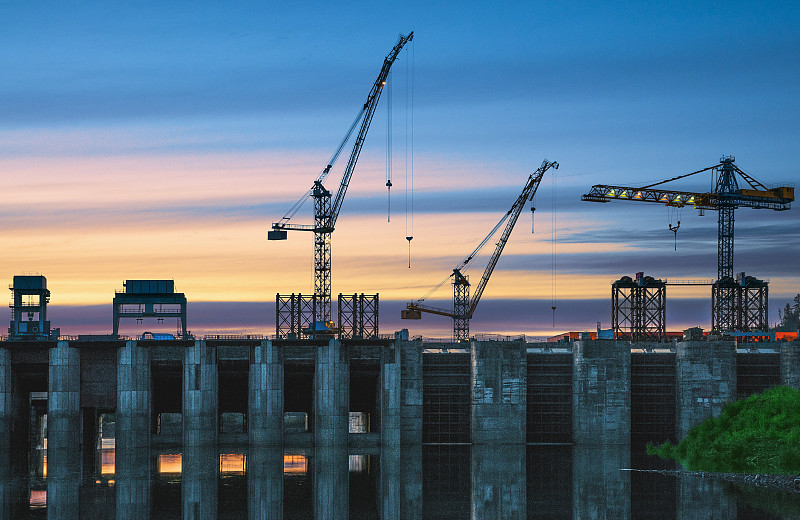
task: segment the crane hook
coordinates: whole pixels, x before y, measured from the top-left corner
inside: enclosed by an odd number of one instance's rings
[[[674,234],[674,250],[677,251],[677,234],[678,230],[680,227],[680,220],[678,220],[676,225],[674,226],[671,224],[669,224],[669,230],[673,232]]]

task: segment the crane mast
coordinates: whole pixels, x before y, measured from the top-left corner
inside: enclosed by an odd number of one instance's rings
[[[268,240],[286,240],[286,230],[309,231],[314,232],[314,292],[317,302],[315,320],[328,322],[331,316],[331,238],[348,187],[390,70],[405,44],[413,39],[413,31],[406,36],[400,35],[396,44],[385,58],[380,72],[372,86],[365,102],[342,142],[309,191],[282,219],[272,224],[272,230],[268,234]],[[332,193],[322,184],[360,120],[361,124],[335,197],[331,202]],[[314,200],[314,226],[288,223],[304,199],[310,195]]]
[[[593,202],[628,201],[658,203],[676,207],[691,206],[701,211],[708,210],[718,211],[717,276],[717,286],[723,287],[734,282],[733,256],[734,250],[734,213],[737,208],[742,207],[780,211],[788,210],[794,198],[794,188],[790,186],[768,188],[738,167],[733,156],[723,156],[718,164],[643,187],[634,187],[603,185],[594,185],[587,194],[582,195],[582,200]],[[737,321],[737,299],[735,291],[719,290],[713,300],[712,328],[717,331],[735,330]],[[671,190],[654,187],[710,170],[717,176],[713,192],[692,192]],[[749,188],[740,188],[737,175],[748,184]]]
[[[550,162],[545,159],[537,170],[530,175],[522,191],[510,208],[498,224],[472,253],[455,268],[452,275],[454,291],[453,312],[421,304],[420,301],[408,303],[406,309],[400,314],[403,319],[420,319],[422,312],[447,316],[453,318],[453,340],[457,342],[469,340],[469,321],[472,317],[476,309],[488,282],[493,272],[526,202],[532,200],[546,171],[551,168],[558,169],[558,162]],[[489,240],[501,225],[505,220],[505,227],[485,268],[483,274],[471,299],[469,295],[470,287],[468,277],[461,272],[474,258],[477,253]]]

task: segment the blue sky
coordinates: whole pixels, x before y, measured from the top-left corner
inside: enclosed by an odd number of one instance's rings
[[[528,175],[545,158],[559,161],[556,188],[559,295],[588,302],[576,316],[564,316],[557,330],[609,320],[609,281],[640,270],[661,278],[714,277],[716,269],[716,217],[684,209],[676,254],[665,208],[652,205],[582,203],[579,196],[594,184],[641,184],[700,169],[731,153],[739,166],[766,184],[795,182],[800,125],[800,6],[791,2],[434,3],[290,3],[26,2],[0,1],[0,68],[0,183],[8,199],[0,211],[5,254],[0,259],[2,277],[35,270],[48,276],[55,306],[106,305],[125,278],[174,278],[191,302],[271,301],[276,292],[309,292],[312,285],[310,236],[291,237],[286,244],[265,241],[266,230],[310,184],[344,134],[399,33],[415,32],[415,38],[393,68],[393,219],[386,224],[387,93],[381,101],[334,236],[334,292],[381,292],[383,299],[401,302],[418,298],[465,256],[509,207]],[[539,332],[552,329],[551,315],[540,316],[532,302],[494,313],[506,300],[550,301],[550,219],[553,179],[547,178],[537,198],[537,234],[532,236],[526,211],[484,296],[488,319],[476,318],[477,332]],[[797,209],[781,213],[744,210],[737,211],[735,268],[771,280],[772,313],[800,289],[796,262],[799,246]],[[411,270],[406,267],[405,189],[411,74],[413,78],[414,236]],[[675,306],[673,328],[708,323],[710,312],[697,316],[708,298]],[[413,324],[434,335],[450,327],[431,318]],[[264,325],[254,318],[240,329],[269,331],[269,311]],[[236,322],[233,311],[215,323],[202,323],[210,330]],[[706,179],[680,185],[686,189],[707,189]]]

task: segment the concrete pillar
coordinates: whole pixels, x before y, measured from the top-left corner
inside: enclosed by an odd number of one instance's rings
[[[152,400],[151,359],[150,350],[135,341],[127,341],[117,352],[117,407],[116,412],[115,449],[116,510],[118,519],[130,519],[149,518],[151,509],[150,476],[150,449]]]
[[[3,473],[10,468],[11,462],[11,449],[12,433],[14,426],[15,411],[14,407],[12,375],[11,358],[9,349],[0,347],[0,478],[4,477]]]
[[[383,446],[400,448],[401,440],[401,362],[400,349],[393,344],[383,347],[380,371],[380,426],[381,442]]]
[[[800,388],[800,341],[789,342],[781,343],[781,354],[780,358],[781,366],[781,384],[796,388]]]
[[[686,473],[678,474],[677,520],[724,520],[737,518],[738,508],[735,496],[724,491],[722,482]]]
[[[349,462],[347,448],[340,446],[322,446],[318,444],[315,449],[312,463],[313,467],[314,518],[318,520],[327,520],[346,519],[349,515]]]
[[[347,447],[349,427],[349,364],[347,352],[338,340],[331,340],[326,344],[318,347],[316,359],[314,379],[314,437],[316,446],[328,446]]]
[[[423,421],[423,358],[421,341],[395,341],[395,348],[399,350],[401,358],[401,444],[406,445],[418,445],[422,443]]]
[[[472,445],[471,456],[471,519],[476,520],[491,519],[502,520],[527,519],[526,494],[526,444],[495,446],[483,444]]]
[[[208,443],[185,446],[182,455],[182,477],[181,487],[183,520],[217,520],[218,508],[219,468],[220,461],[218,448],[213,444]]]
[[[205,341],[198,341],[184,350],[183,373],[183,448],[202,445],[211,445],[216,446],[218,434],[218,372],[215,347],[208,346]]]
[[[710,417],[718,417],[726,405],[736,400],[737,394],[737,377],[735,341],[687,341],[677,343],[676,358],[676,434],[679,441],[685,437],[691,429]]]
[[[283,483],[284,457],[284,451],[271,446],[250,445],[247,462],[248,506],[248,520],[283,520],[283,503],[284,487]]]
[[[21,502],[22,475],[16,474],[12,466],[12,450],[17,446],[12,446],[13,438],[13,431],[16,427],[15,423],[19,420],[18,410],[15,406],[10,349],[0,346],[0,518],[5,519],[15,518]]]
[[[605,340],[573,342],[573,440],[578,445],[599,445],[630,444],[630,379],[631,369],[630,346],[629,342]]]
[[[401,453],[402,463],[400,468],[401,486],[401,513],[398,517],[407,520],[422,520],[423,516],[423,492],[422,443],[403,445]]]
[[[526,440],[527,374],[526,361],[526,347],[524,343],[516,342],[474,342],[470,342],[471,363],[471,439],[474,444],[524,444]]]
[[[573,469],[572,473],[573,483],[573,518],[578,519],[609,520],[625,520],[631,518],[631,471],[620,471],[630,468],[630,450],[628,446],[614,445],[595,446],[575,445],[573,449]]]
[[[70,346],[68,341],[59,341],[56,347],[49,349],[47,447],[47,513],[49,518],[68,519],[79,517],[78,489],[81,478],[80,411],[80,351]]]
[[[260,345],[252,347],[249,371],[248,422],[249,442],[251,446],[260,445],[281,447],[283,443],[284,411],[284,377],[283,350],[273,345],[272,341],[264,340]]]

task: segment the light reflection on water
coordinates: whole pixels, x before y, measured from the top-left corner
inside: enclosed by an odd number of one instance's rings
[[[118,474],[116,465],[125,459],[112,448],[97,449],[97,471],[80,482],[49,482],[45,450],[33,450],[26,479],[17,475],[1,480],[2,518],[44,518],[58,509],[58,518],[136,519],[187,518],[255,518],[464,519],[695,518],[749,519],[798,518],[800,500],[797,496],[736,487],[730,484],[695,477],[624,471],[630,468],[667,468],[671,465],[627,448],[582,448],[566,446],[418,446],[353,453],[329,449],[294,450],[282,453],[269,449],[249,449],[245,446],[233,449],[199,448],[150,452],[150,464]]]

